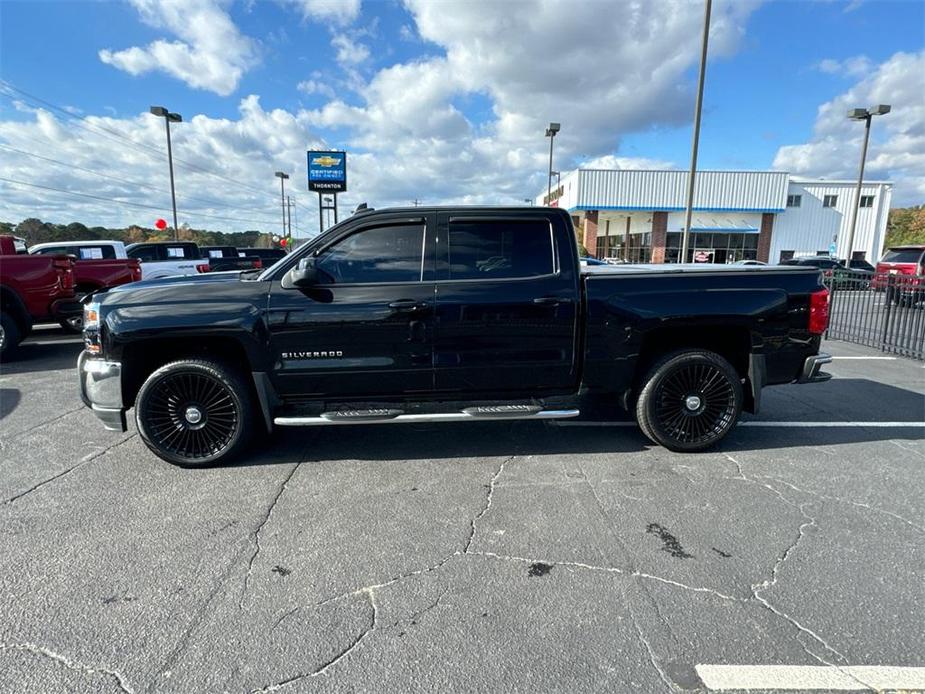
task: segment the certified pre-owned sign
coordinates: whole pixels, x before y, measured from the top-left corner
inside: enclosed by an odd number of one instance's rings
[[[321,193],[332,193],[343,192],[347,190],[346,162],[346,153],[342,151],[307,151],[308,167],[308,184],[309,190]]]

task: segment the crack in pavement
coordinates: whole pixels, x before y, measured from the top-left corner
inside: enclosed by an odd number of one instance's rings
[[[253,690],[255,692],[270,692],[297,681],[322,674],[338,662],[349,655],[376,627],[377,609],[375,601],[375,594],[377,590],[388,587],[409,578],[438,570],[455,557],[475,554],[469,550],[477,531],[477,523],[491,508],[495,485],[506,464],[517,456],[512,455],[501,462],[486,486],[488,490],[484,505],[470,521],[470,531],[462,549],[458,549],[444,556],[436,563],[426,567],[399,574],[382,582],[365,586],[324,599],[314,604],[315,608],[359,594],[366,594],[373,609],[373,618],[370,626],[350,645],[331,660],[312,672],[301,674],[287,680]],[[303,608],[298,607],[288,611],[278,618],[271,629],[271,633],[287,618]],[[263,524],[268,520],[273,508],[295,471],[294,469],[282,486],[268,512]],[[258,543],[250,565],[248,575],[259,548]],[[259,527],[254,539],[259,538]]]
[[[785,480],[766,475],[761,475],[762,478],[784,485],[795,491],[824,500],[834,501],[866,509],[878,513],[884,514],[909,525],[916,530],[920,532],[925,532],[925,526],[921,526],[893,512],[868,504],[847,499],[840,497],[822,494],[801,488]]]
[[[0,650],[14,650],[48,658],[72,671],[81,673],[85,675],[95,675],[102,674],[112,679],[122,692],[126,694],[135,694],[125,677],[119,671],[101,666],[92,666],[73,659],[40,645],[28,642],[19,643],[0,643]]]
[[[52,476],[9,498],[2,503],[5,505],[11,504],[30,494],[84,466],[96,459],[136,437],[137,433],[131,435],[96,452],[85,456],[72,466]]]
[[[477,523],[488,511],[491,508],[495,486],[498,479],[503,472],[505,465],[513,460],[515,456],[511,455],[501,463],[489,482],[485,505],[470,521],[470,531],[469,536],[463,548],[463,554],[468,553],[477,531]]]
[[[748,483],[756,484],[769,490],[784,503],[798,510],[804,520],[798,528],[796,537],[779,556],[772,568],[770,577],[761,582],[750,585],[753,599],[773,614],[787,622],[801,633],[808,636],[841,661],[842,665],[849,663],[847,657],[831,645],[820,635],[768,601],[761,593],[768,591],[777,584],[779,571],[790,556],[797,548],[806,534],[806,529],[811,527],[818,528],[817,519],[806,511],[807,503],[800,504],[786,498],[780,491],[761,481],[746,476],[740,462],[728,454],[724,454],[727,459],[735,465],[739,474],[738,478]],[[867,689],[874,690],[875,688],[860,679],[851,672],[810,650],[801,640],[797,639],[805,652],[819,662],[835,668]]]
[[[26,435],[35,430],[53,423],[70,415],[81,411],[87,409],[82,403],[81,405],[73,409],[67,411],[49,419],[38,423],[22,431],[14,433],[4,440],[4,444],[8,441],[12,441]]]
[[[359,647],[365,638],[376,629],[378,621],[378,608],[376,604],[374,588],[364,588],[354,593],[362,593],[367,597],[371,609],[370,620],[361,633],[354,638],[348,645],[313,671],[299,674],[276,683],[270,684],[258,689],[251,689],[252,694],[262,694],[275,691],[302,680],[319,676],[324,674],[343,659],[349,656],[352,651]]]
[[[268,507],[264,516],[252,534],[253,547],[253,551],[249,559],[242,589],[238,604],[239,610],[244,610],[244,602],[253,570],[253,566],[261,550],[260,537],[262,531],[264,527],[269,521],[278,502],[288,486],[295,473],[302,464],[301,458],[292,468],[283,480]]]

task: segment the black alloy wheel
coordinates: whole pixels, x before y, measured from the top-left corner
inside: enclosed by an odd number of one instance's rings
[[[688,350],[668,355],[655,364],[649,373],[637,402],[637,419],[642,430],[651,440],[674,451],[698,451],[712,447],[728,434],[737,422],[742,407],[743,395],[741,380],[733,367],[721,355],[703,350]]]
[[[136,404],[136,423],[144,441],[155,454],[171,463],[184,466],[203,466],[225,461],[241,450],[249,436],[253,412],[249,388],[235,371],[215,362],[203,360],[185,360],[168,364],[154,372],[146,381],[139,392]]]

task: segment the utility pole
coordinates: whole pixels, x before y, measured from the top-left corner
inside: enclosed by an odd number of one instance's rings
[[[286,199],[284,185],[285,187],[285,180],[289,178],[289,175],[281,171],[278,171],[274,173],[276,177],[280,178],[281,184],[281,198],[283,237],[287,237],[287,226],[286,222],[287,218]]]
[[[288,238],[292,239],[292,221],[291,214],[293,203],[290,196],[287,196],[286,201],[287,199],[286,209],[287,207],[288,229]]]
[[[692,140],[691,163],[688,182],[685,222],[682,237],[682,245],[680,263],[686,263],[687,259],[694,193],[702,109],[702,102],[705,78],[712,0],[705,0],[705,8],[703,28],[702,45],[697,94],[695,108],[694,130]]]

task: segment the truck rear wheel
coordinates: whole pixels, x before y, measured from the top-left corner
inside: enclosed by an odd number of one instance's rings
[[[689,452],[705,450],[715,445],[727,435],[738,421],[743,401],[743,388],[737,372],[727,360],[714,352],[703,350],[683,350],[666,355],[651,368],[646,377],[637,401],[636,411],[637,421],[644,434],[654,442],[672,451]]]
[[[159,457],[173,464],[186,467],[202,467],[228,462],[246,447],[253,430],[254,408],[250,388],[238,372],[216,361],[200,359],[174,361],[156,370],[143,384],[136,399],[135,418],[138,430],[146,445]]]
[[[22,337],[18,324],[11,315],[4,311],[0,311],[0,360],[7,360],[13,357]]]

